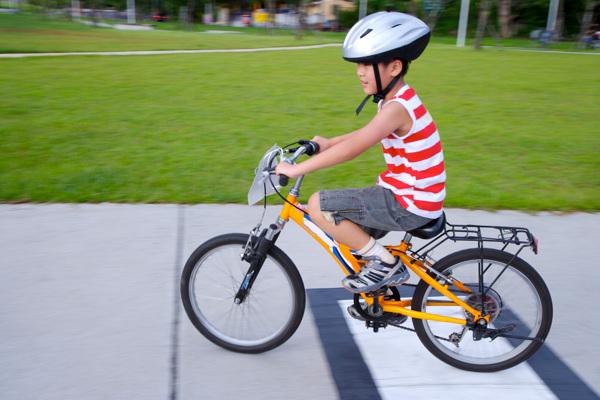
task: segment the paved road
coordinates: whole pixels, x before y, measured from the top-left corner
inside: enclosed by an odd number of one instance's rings
[[[244,355],[228,352],[209,343],[191,326],[180,305],[177,280],[186,258],[202,241],[220,233],[248,231],[260,217],[262,208],[237,205],[132,205],[0,204],[0,399],[235,399],[280,399],[425,398],[457,399],[485,393],[493,398],[597,399],[600,392],[600,348],[595,337],[600,331],[598,311],[584,302],[592,298],[600,278],[597,256],[600,233],[600,214],[575,213],[566,215],[543,213],[535,216],[511,211],[493,213],[452,209],[446,211],[450,222],[527,226],[540,239],[540,254],[524,253],[524,257],[538,269],[551,290],[555,309],[554,324],[545,347],[530,362],[501,373],[477,374],[452,369],[428,354],[411,333],[393,329],[375,334],[343,315],[349,296],[338,286],[343,274],[320,247],[297,227],[289,224],[278,243],[298,265],[308,289],[310,305],[299,330],[286,344],[266,354]],[[278,208],[268,207],[266,221],[273,220]],[[388,241],[400,240],[394,233]]]

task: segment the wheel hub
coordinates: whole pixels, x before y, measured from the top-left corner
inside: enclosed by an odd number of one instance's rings
[[[497,319],[502,310],[502,301],[497,292],[491,289],[486,289],[485,298],[484,300],[482,292],[473,292],[465,299],[465,303],[474,309],[485,315],[489,315],[490,319],[490,323]],[[472,322],[474,317],[467,310],[463,310],[465,317],[468,322]]]

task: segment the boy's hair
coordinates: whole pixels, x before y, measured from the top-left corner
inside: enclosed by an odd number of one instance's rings
[[[397,60],[401,61],[402,65],[402,69],[399,76],[402,77],[406,75],[408,71],[409,67],[410,61],[407,60],[399,57],[394,57],[396,58],[391,58],[384,61],[383,62],[384,65],[387,66],[394,61]]]

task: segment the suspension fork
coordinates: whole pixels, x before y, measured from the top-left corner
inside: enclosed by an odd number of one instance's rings
[[[244,302],[248,293],[252,287],[266,259],[267,255],[279,236],[280,233],[283,228],[283,223],[278,219],[279,225],[275,224],[271,224],[269,228],[265,228],[260,235],[256,235],[252,234],[242,256],[242,260],[250,263],[249,267],[234,299],[235,304],[240,304]]]

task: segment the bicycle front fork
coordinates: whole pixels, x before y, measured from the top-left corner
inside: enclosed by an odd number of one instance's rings
[[[241,257],[243,261],[247,261],[250,265],[234,299],[235,304],[239,304],[243,303],[246,297],[257,277],[271,248],[276,241],[283,226],[281,225],[271,224],[269,228],[265,228],[259,235],[257,235],[260,225],[259,223],[252,231],[243,253]]]

